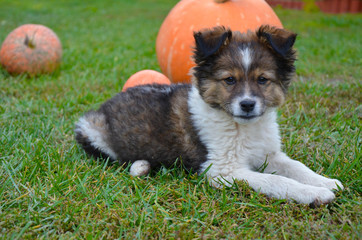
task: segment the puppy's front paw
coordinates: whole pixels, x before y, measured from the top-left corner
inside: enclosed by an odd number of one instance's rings
[[[332,179],[318,175],[316,177],[307,179],[309,180],[302,182],[305,184],[311,185],[313,186],[322,187],[326,188],[330,190],[339,190],[339,189],[343,190],[344,188],[342,184],[339,180],[335,179]]]
[[[299,197],[299,199],[295,199],[297,202],[309,204],[314,207],[315,207],[319,206],[323,204],[327,204],[333,201],[335,197],[334,193],[328,189],[323,187],[309,187],[303,191]]]
[[[321,190],[317,196],[315,197],[314,201],[312,201],[309,205],[314,208],[324,204],[327,204],[333,201],[335,197],[334,193],[329,190],[330,189],[322,188],[325,190]]]
[[[336,179],[330,179],[330,180],[326,185],[325,187],[331,190],[339,190],[339,189],[343,190],[344,188],[344,187],[340,181]]]

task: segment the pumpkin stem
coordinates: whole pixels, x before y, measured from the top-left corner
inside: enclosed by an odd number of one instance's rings
[[[230,0],[214,0],[214,2],[219,3],[224,3]]]
[[[26,46],[32,49],[36,48],[35,47],[35,45],[33,41],[31,41],[33,40],[29,38],[27,34],[24,42],[24,43]]]

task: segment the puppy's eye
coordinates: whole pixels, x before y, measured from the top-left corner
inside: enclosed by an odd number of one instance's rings
[[[234,85],[236,83],[236,79],[233,77],[229,77],[223,80],[229,85]]]
[[[268,81],[268,79],[264,77],[260,76],[260,78],[259,76],[257,80],[258,84],[263,85],[267,83]]]

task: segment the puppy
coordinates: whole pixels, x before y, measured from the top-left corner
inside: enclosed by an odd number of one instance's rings
[[[178,158],[186,169],[200,173],[205,171],[208,178],[214,186],[230,185],[235,180],[245,180],[255,190],[274,198],[293,200],[301,203],[318,205],[331,202],[335,197],[333,190],[343,187],[340,181],[327,178],[317,174],[301,163],[291,159],[282,151],[277,121],[276,108],[283,103],[289,85],[295,73],[294,63],[296,59],[296,51],[292,48],[297,35],[289,31],[268,26],[262,26],[256,31],[242,34],[220,26],[194,33],[195,42],[194,59],[196,66],[192,71],[193,75],[192,84],[164,85],[147,85],[131,88],[117,95],[103,104],[97,111],[90,111],[80,118],[75,128],[76,140],[88,154],[98,157],[108,158],[122,164],[131,163],[130,173],[135,176],[147,174],[149,170],[162,166],[172,166]]]

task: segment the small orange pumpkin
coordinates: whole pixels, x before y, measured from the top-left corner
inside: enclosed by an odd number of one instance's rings
[[[161,84],[165,84],[170,85],[171,83],[167,77],[161,73],[158,72],[153,70],[142,70],[132,75],[126,82],[123,87],[122,91],[126,91],[129,88],[140,85],[156,83]]]
[[[44,73],[50,73],[57,69],[61,62],[62,50],[61,43],[56,34],[50,29],[42,25],[34,24],[25,24],[12,31],[6,38],[2,44],[0,51],[0,64],[11,74],[21,74],[26,73],[33,76]]]
[[[173,82],[190,82],[191,77],[189,73],[194,64],[191,58],[194,39],[193,38],[193,32],[205,28],[210,28],[215,26],[222,25],[229,27],[234,31],[246,32],[248,30],[255,30],[263,24],[267,24],[282,28],[281,22],[270,6],[263,0],[181,0],[170,12],[164,21],[159,31],[156,42],[156,51],[159,64],[163,73]]]

